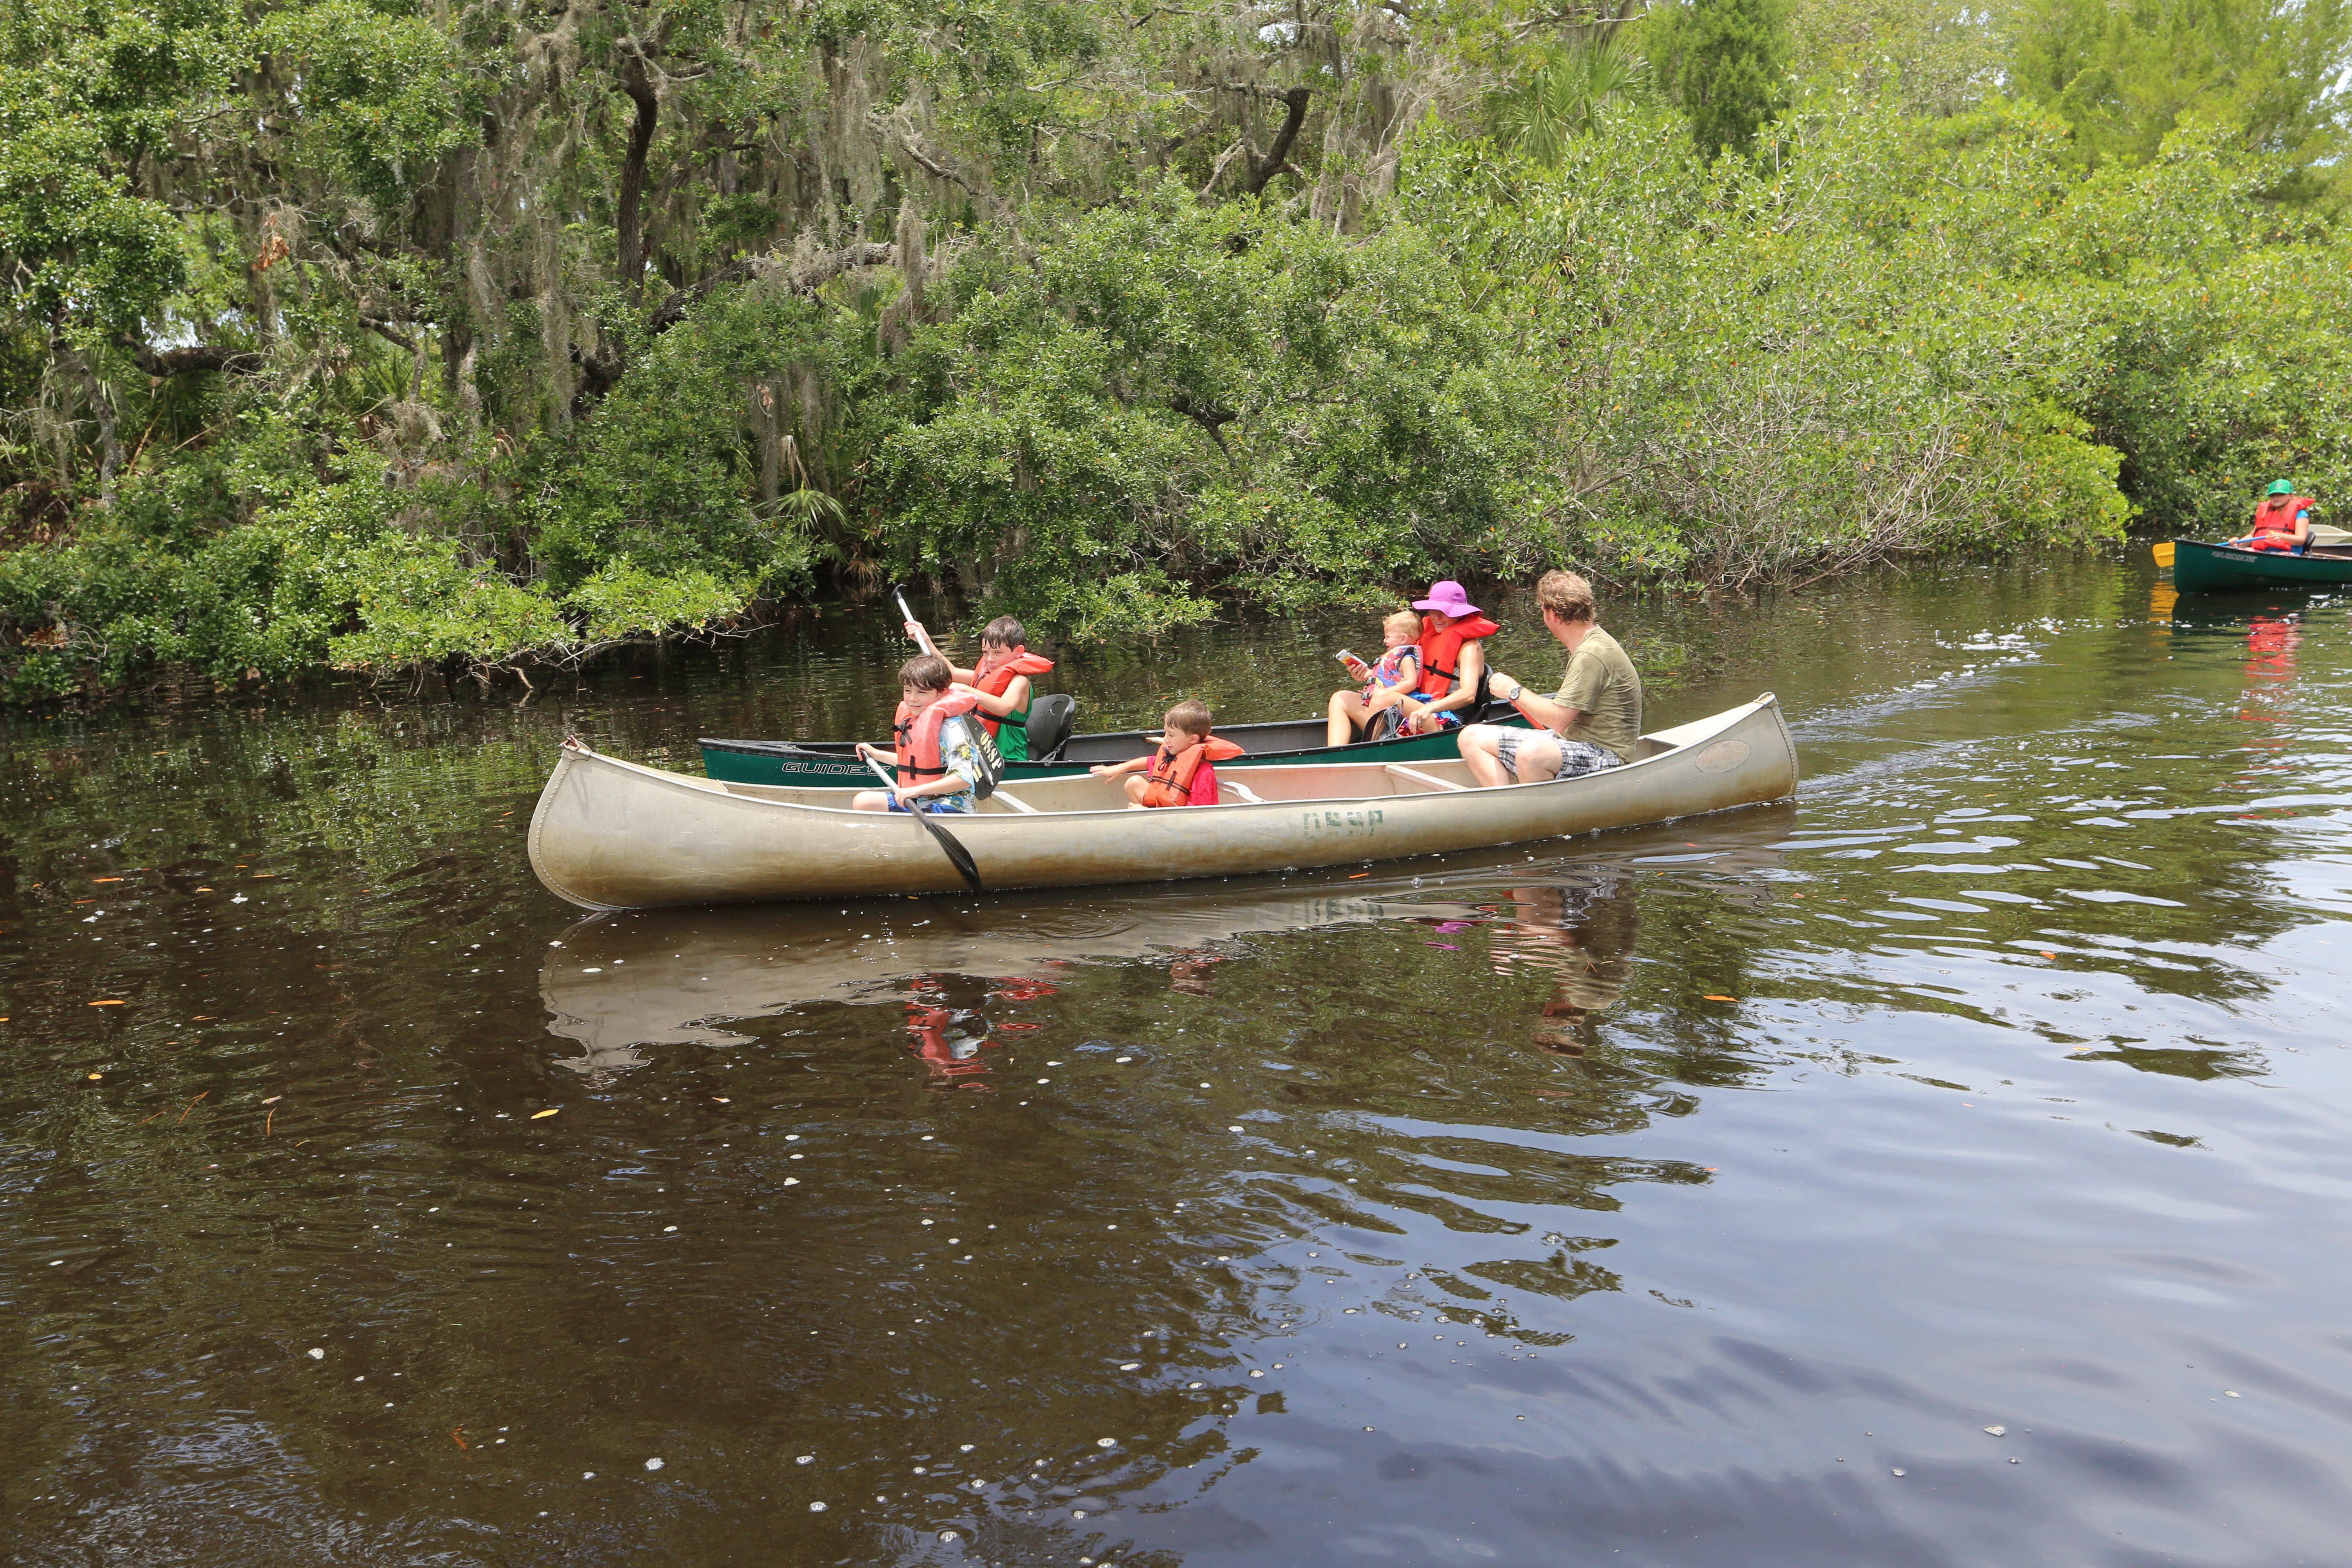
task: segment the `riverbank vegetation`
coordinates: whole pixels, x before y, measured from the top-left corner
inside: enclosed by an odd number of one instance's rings
[[[2345,0],[2036,0],[1963,13],[1909,0],[1663,0],[1650,10],[1464,3],[1157,5],[1139,0],[821,0],[810,5],[175,0],[137,10],[83,0],[0,0],[0,691],[20,702],[188,671],[210,679],[280,679],[305,669],[520,671],[636,638],[751,625],[798,595],[916,574],[1076,637],[1145,633],[1205,618],[1216,589],[1291,605],[1432,574],[1515,575],[1569,560],[1616,581],[1796,581],[1890,556],[2112,541],[2130,522],[2221,534],[2273,476],[2327,500],[2352,490],[2352,242],[2345,233]]]

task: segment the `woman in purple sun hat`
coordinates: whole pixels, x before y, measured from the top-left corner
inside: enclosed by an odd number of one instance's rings
[[[1448,579],[1433,582],[1425,598],[1413,602],[1412,608],[1423,614],[1419,645],[1422,677],[1416,688],[1380,693],[1372,706],[1399,710],[1399,733],[1424,734],[1460,726],[1465,711],[1474,711],[1482,703],[1486,664],[1481,640],[1501,629],[1471,603],[1459,582]]]

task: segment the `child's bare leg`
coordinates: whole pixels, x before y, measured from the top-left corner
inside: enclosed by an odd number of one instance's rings
[[[1139,773],[1129,773],[1123,781],[1124,789],[1130,805],[1141,807],[1144,804],[1142,796],[1148,782],[1144,775]]]
[[[880,791],[868,790],[857,792],[853,800],[853,809],[862,812],[884,812],[887,810],[889,795]]]
[[[1360,694],[1350,689],[1332,693],[1328,708],[1327,745],[1336,748],[1351,743],[1355,728],[1368,722],[1369,711]]]

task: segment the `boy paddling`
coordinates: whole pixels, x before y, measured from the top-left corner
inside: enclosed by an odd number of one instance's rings
[[[1538,782],[1619,767],[1640,739],[1643,717],[1641,679],[1619,643],[1600,626],[1591,584],[1580,575],[1555,570],[1540,579],[1537,592],[1546,627],[1571,656],[1559,690],[1549,698],[1530,692],[1522,683],[1498,670],[1490,677],[1490,689],[1538,727],[1531,732],[1477,723],[1463,730],[1458,749],[1480,786]]]
[[[1055,662],[1025,649],[1025,628],[1017,618],[1006,615],[992,620],[982,631],[982,656],[973,668],[949,667],[957,689],[976,698],[977,718],[996,743],[1000,755],[1007,761],[1028,761],[1026,728],[1032,692],[1032,678],[1052,670]],[[935,649],[922,623],[909,619],[905,625],[908,635],[929,652]]]
[[[907,661],[898,674],[903,697],[894,718],[896,750],[891,753],[862,742],[856,746],[860,756],[897,767],[897,787],[888,792],[859,791],[851,804],[858,811],[922,812],[936,815],[972,812],[981,767],[972,731],[977,696],[952,690],[951,669],[945,658],[930,652]]]

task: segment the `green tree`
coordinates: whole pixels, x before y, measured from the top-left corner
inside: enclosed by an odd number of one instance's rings
[[[0,0],[0,686],[25,700],[145,679],[162,666],[273,679],[320,665],[488,671],[730,621],[825,584],[915,571],[1080,636],[1149,630],[1211,614],[1219,588],[1288,605],[1426,574],[1517,574],[1564,558],[1684,582],[1802,575],[1895,555],[2112,538],[2134,506],[2169,526],[2219,527],[2255,472],[2348,487],[2347,242],[2317,193],[2343,167],[2345,0],[2024,0],[2021,9],[1938,9],[1935,0],[1671,0],[1636,23],[1633,0],[1305,0],[1268,12],[1074,0],[824,0],[778,9],[713,0],[577,0],[553,10],[467,0]],[[1721,158],[1769,125],[1771,157]]]
[[[1491,110],[1497,142],[1545,166],[1558,164],[1568,138],[1592,129],[1605,104],[1641,100],[1650,86],[1649,63],[1621,31],[1613,31],[1545,52],[1524,76],[1495,99]]]
[[[1658,81],[1689,114],[1693,140],[1703,155],[1711,159],[1726,149],[1745,153],[1751,148],[1756,133],[1786,106],[1789,68],[1786,16],[1780,0],[1678,0],[1652,13],[1648,25],[1650,53]]]
[[[1213,205],[1171,180],[1076,223],[1029,268],[974,265],[959,315],[916,346],[938,401],[883,444],[894,500],[891,533],[910,567],[948,570],[1022,613],[1082,628],[1169,626],[1205,614],[1202,582],[1234,582],[1278,603],[1359,593],[1468,556],[1519,510],[1540,394],[1492,307],[1461,292],[1461,276],[1417,227],[1399,222],[1354,245],[1254,203]]]
[[[2347,111],[2352,105],[2352,5],[2331,0],[2023,0],[2014,18],[2013,91],[2054,109],[2074,127],[2084,157],[2094,165],[2110,159],[2146,160],[2155,155],[2165,135],[2190,113],[2236,125],[2249,146],[2286,159],[2284,193],[2309,195],[2326,180],[2346,150]]]

